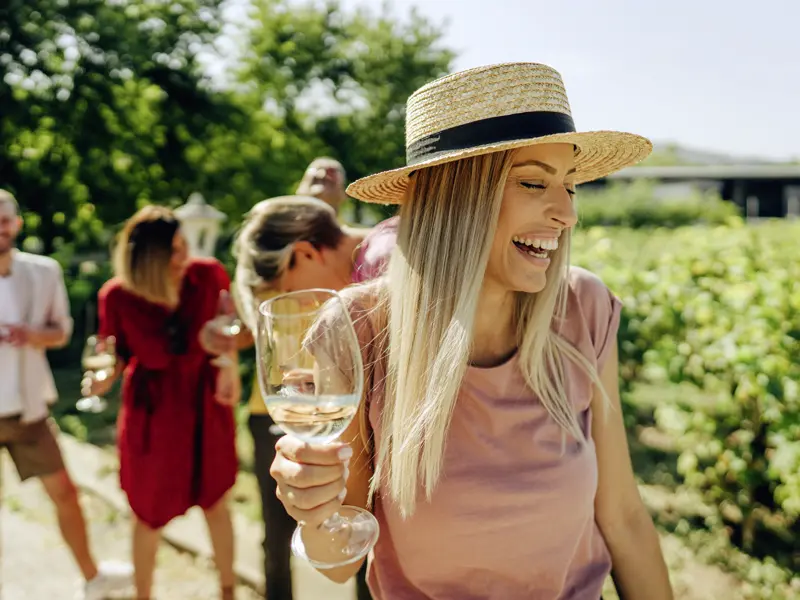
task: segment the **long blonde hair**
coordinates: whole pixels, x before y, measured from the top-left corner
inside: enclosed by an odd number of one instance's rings
[[[405,517],[413,514],[420,483],[429,501],[440,476],[448,429],[461,384],[468,367],[476,311],[513,155],[513,150],[464,159],[417,171],[412,177],[401,212],[398,244],[390,260],[384,305],[388,312],[388,366],[385,403],[381,418],[381,441],[369,498],[380,488],[386,491]],[[547,285],[537,294],[518,293],[515,308],[519,362],[524,378],[563,432],[585,443],[585,437],[566,391],[563,358],[572,359],[588,372],[596,384],[600,380],[590,362],[557,333],[557,326],[565,317],[568,286],[569,230],[564,231],[547,273]]]

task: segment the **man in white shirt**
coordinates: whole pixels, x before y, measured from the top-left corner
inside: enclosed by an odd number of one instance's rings
[[[61,531],[84,577],[77,598],[87,600],[100,600],[112,591],[128,587],[132,582],[132,569],[130,565],[108,562],[97,565],[89,549],[85,521],[78,499],[77,491],[66,470],[54,433],[56,426],[49,417],[49,405],[56,400],[57,394],[46,355],[46,349],[61,347],[69,341],[72,329],[68,298],[60,265],[51,258],[19,252],[15,248],[15,241],[22,225],[17,200],[9,193],[0,189],[0,447],[8,450],[21,479],[39,478],[55,506]]]

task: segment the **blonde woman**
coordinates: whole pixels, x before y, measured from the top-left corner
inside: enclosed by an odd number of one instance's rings
[[[115,277],[101,288],[98,300],[101,335],[115,335],[122,380],[122,405],[118,419],[118,440],[121,486],[127,496],[134,517],[133,560],[138,600],[150,598],[157,550],[162,528],[195,505],[204,511],[221,580],[221,599],[228,600],[234,598],[233,533],[227,494],[235,482],[238,465],[234,441],[235,429],[232,407],[239,399],[238,369],[234,366],[217,368],[199,343],[199,330],[216,315],[219,293],[229,288],[229,279],[222,265],[213,259],[190,259],[186,241],[172,212],[163,207],[146,206],[127,221],[118,239],[114,257]],[[92,393],[104,394],[114,381],[93,382]]]
[[[407,108],[407,166],[352,183],[347,194],[364,201],[401,203],[399,238],[385,280],[344,291],[362,343],[367,385],[360,421],[354,421],[343,437],[348,444],[314,447],[287,436],[280,439],[271,471],[288,513],[311,526],[322,522],[342,504],[370,507],[382,528],[369,567],[370,588],[376,600],[471,599],[598,600],[609,572],[625,600],[664,600],[673,598],[656,531],[639,497],[629,457],[619,400],[616,338],[621,303],[594,274],[568,266],[571,230],[577,221],[573,197],[577,185],[638,162],[651,151],[651,143],[636,135],[614,132],[576,132],[560,74],[535,62],[481,67],[436,80],[411,95]],[[346,581],[361,565],[321,571],[333,581]],[[313,526],[304,528],[305,545],[326,543]]]

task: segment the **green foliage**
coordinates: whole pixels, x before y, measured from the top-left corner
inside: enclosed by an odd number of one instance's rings
[[[702,406],[688,400],[658,406],[654,415],[659,426],[680,440],[683,451],[677,464],[687,486],[701,491],[708,502],[718,507],[734,526],[733,540],[748,552],[758,551],[759,536],[770,537],[770,529],[797,533],[800,514],[800,314],[800,282],[799,225],[785,222],[752,226],[687,227],[670,232],[664,231],[624,233],[620,230],[593,229],[576,239],[577,262],[599,274],[621,297],[625,306],[619,342],[624,391],[639,381],[691,383],[716,399]]]
[[[227,95],[209,90],[197,66],[197,53],[213,40],[219,25],[216,0],[179,0],[170,3],[121,1],[83,0],[68,3],[57,0],[10,0],[0,19],[0,129],[4,142],[0,152],[0,181],[17,195],[25,209],[41,217],[36,232],[49,253],[63,240],[76,243],[79,248],[90,248],[107,242],[91,215],[106,223],[115,223],[130,215],[142,202],[167,202],[186,195],[203,182],[196,161],[191,160],[191,147],[212,144],[216,127],[245,129],[244,116]]]
[[[280,0],[253,3],[254,22],[242,35],[244,59],[232,69],[241,83],[224,89],[210,81],[201,68],[199,56],[212,52],[221,27],[219,0],[133,1],[76,0],[9,0],[0,13],[0,131],[0,183],[17,195],[27,215],[25,235],[37,239],[47,254],[68,243],[78,252],[107,247],[111,234],[102,225],[120,223],[144,203],[177,204],[197,190],[235,220],[259,199],[292,192],[307,165],[317,154],[340,157],[351,178],[395,165],[402,159],[404,103],[414,89],[448,70],[453,53],[439,47],[441,32],[413,12],[408,19],[343,10],[337,3],[296,5]]]
[[[617,226],[635,228],[655,228],[662,227],[671,228],[695,224],[724,224],[736,219],[739,215],[739,211],[735,204],[722,200],[718,195],[695,193],[686,197],[660,199],[655,196],[655,182],[641,180],[630,184],[615,182],[604,188],[580,188],[577,197],[577,204],[581,227],[604,226]]]
[[[386,4],[377,14],[365,9],[347,14],[336,1],[301,4],[284,0],[265,0],[253,13],[256,22],[250,32],[250,51],[239,77],[253,87],[258,103],[269,107],[285,119],[286,130],[305,140],[312,140],[317,154],[329,154],[341,161],[351,180],[385,169],[401,166],[405,159],[405,102],[409,95],[422,85],[448,72],[454,55],[439,44],[443,32],[412,11],[406,21],[391,14]],[[379,207],[385,217],[391,215],[392,207]]]

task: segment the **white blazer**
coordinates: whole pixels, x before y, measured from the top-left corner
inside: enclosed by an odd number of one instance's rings
[[[68,340],[71,336],[73,327],[68,297],[62,270],[58,262],[48,257],[17,251],[13,252],[11,267],[11,276],[24,323],[33,328],[60,327],[66,334]],[[49,416],[49,405],[56,401],[58,396],[52,372],[44,349],[27,346],[20,351],[20,390],[23,407],[21,422],[25,423],[36,422]]]

